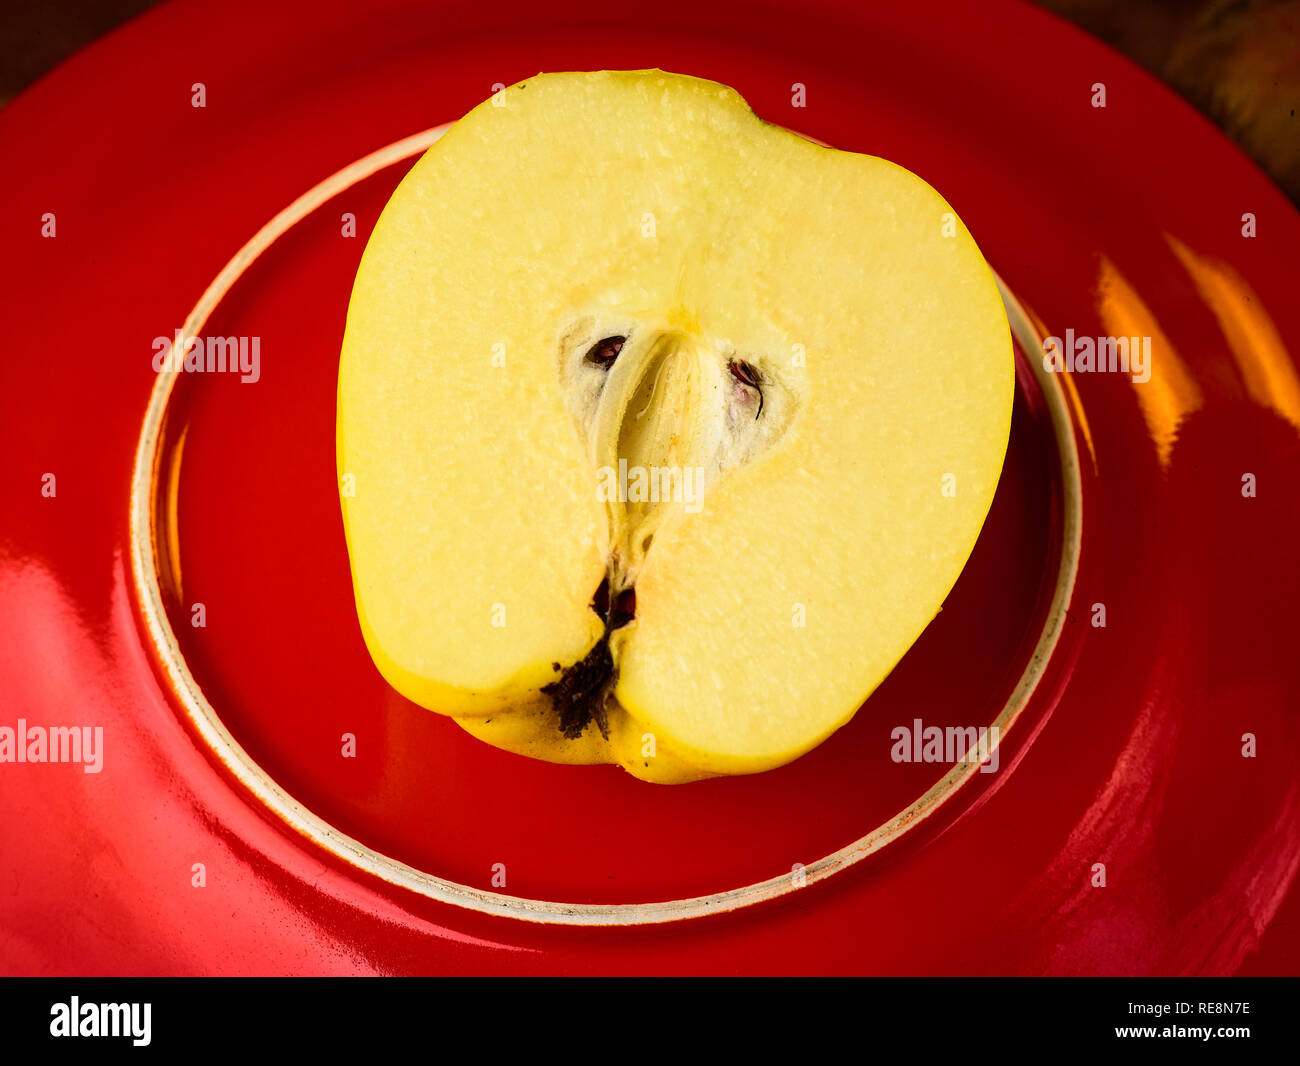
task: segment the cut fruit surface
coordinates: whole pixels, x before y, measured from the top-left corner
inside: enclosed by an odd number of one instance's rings
[[[738,93],[714,82],[658,71],[542,74],[503,91],[458,122],[405,177],[376,226],[354,284],[339,374],[338,460],[358,615],[373,660],[398,691],[501,747],[562,763],[615,762],[650,781],[769,770],[809,750],[849,719],[936,614],[974,545],[996,488],[1009,433],[1014,374],[1008,325],[992,276],[974,241],[942,198],[920,178],[885,160],[821,147],[755,117]]]

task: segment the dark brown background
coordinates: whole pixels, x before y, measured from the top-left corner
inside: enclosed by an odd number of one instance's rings
[[[1300,139],[1295,114],[1300,102],[1300,0],[1038,0],[1042,4],[1112,45],[1173,87],[1235,139],[1296,202],[1300,204]],[[158,0],[1,0],[0,5],[0,106],[70,54],[134,15],[154,5]]]

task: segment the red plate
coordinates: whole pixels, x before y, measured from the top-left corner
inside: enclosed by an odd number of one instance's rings
[[[0,724],[103,726],[103,767],[0,763],[3,970],[36,973],[660,972],[1151,973],[1294,972],[1300,951],[1297,689],[1288,666],[1296,632],[1300,379],[1292,356],[1299,217],[1247,161],[1173,96],[1098,45],[1031,8],[840,11],[816,2],[792,16],[751,9],[742,24],[673,2],[631,17],[594,4],[562,28],[522,5],[459,15],[412,4],[300,13],[264,3],[209,16],[199,4],[169,4],[93,47],[0,113],[0,145],[24,166],[0,175],[11,330],[0,421],[14,446],[0,554]],[[838,146],[890,157],[927,178],[956,206],[1015,298],[1013,322],[1024,341],[1010,454],[989,524],[943,612],[855,721],[805,758],[770,774],[669,788],[641,784],[612,767],[554,767],[495,751],[392,693],[372,667],[357,631],[337,502],[333,439],[337,355],[351,279],[370,228],[420,142],[372,154],[463,113],[493,89],[543,70],[662,66],[734,84],[762,116]],[[917,718],[929,725],[1003,725],[998,771],[890,761],[891,730]],[[1064,333],[1153,337],[1152,378],[1041,371],[1040,340]],[[260,338],[260,377],[154,374],[154,340],[179,330]],[[1091,107],[1094,82],[1106,83],[1107,108]]]

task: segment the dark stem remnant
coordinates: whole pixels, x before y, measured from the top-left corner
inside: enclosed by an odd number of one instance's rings
[[[608,726],[604,704],[614,676],[613,663],[609,648],[607,632],[582,661],[566,668],[559,680],[543,687],[541,692],[550,697],[559,717],[559,727],[566,739],[576,739],[581,736],[590,721],[595,718],[603,736],[608,739]]]
[[[591,607],[601,619],[607,621],[609,613],[609,581],[607,575],[597,589],[592,600]]]
[[[615,599],[606,620],[607,632],[611,632],[624,626],[634,618],[636,607],[635,589],[630,587],[621,591]]]
[[[609,738],[606,702],[611,698],[616,675],[609,647],[610,634],[630,622],[635,615],[635,593],[633,588],[623,589],[610,604],[608,578],[598,588],[593,601],[593,607],[606,623],[605,633],[583,660],[564,669],[559,679],[543,687],[541,691],[550,698],[559,718],[559,727],[566,739],[578,739],[594,718],[603,738]]]

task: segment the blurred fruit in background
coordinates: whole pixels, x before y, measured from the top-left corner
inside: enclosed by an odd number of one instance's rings
[[[1295,113],[1300,106],[1300,0],[1039,0],[1040,4],[1107,42],[1176,90],[1223,129],[1272,177],[1294,202],[1300,203],[1300,130]]]

